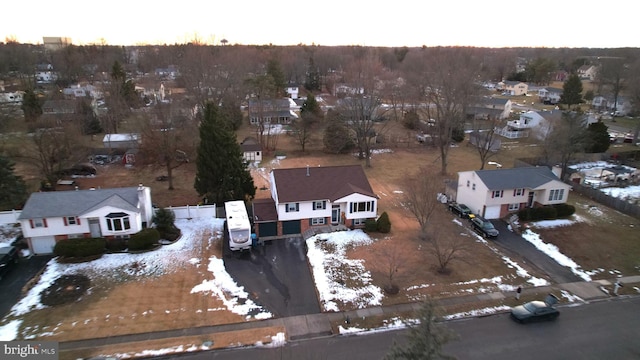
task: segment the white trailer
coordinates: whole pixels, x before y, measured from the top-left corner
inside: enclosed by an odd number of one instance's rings
[[[225,203],[226,221],[229,240],[229,247],[231,251],[236,251],[250,249],[252,245],[251,238],[251,227],[247,212],[246,207],[243,201],[230,201]]]

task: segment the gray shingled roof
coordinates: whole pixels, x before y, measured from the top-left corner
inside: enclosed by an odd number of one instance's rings
[[[126,188],[119,188],[88,190],[68,191],[39,192],[31,194],[23,209],[19,219],[26,219],[71,216],[79,216],[90,211],[106,206],[112,206],[121,209],[131,211],[138,211],[138,192],[137,187],[128,187]]]
[[[561,181],[548,167],[542,166],[536,167],[521,167],[509,169],[485,170],[476,171],[477,174],[490,191],[499,190],[521,188],[534,189],[553,180]]]
[[[332,201],[356,192],[366,196],[377,197],[373,191],[361,165],[349,165],[344,166],[315,167],[305,168],[273,169],[273,174],[275,181],[278,194],[278,201],[282,203],[302,201],[309,201],[327,199]]]

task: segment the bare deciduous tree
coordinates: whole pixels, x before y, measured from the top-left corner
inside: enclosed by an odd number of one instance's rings
[[[374,252],[379,260],[374,265],[380,273],[384,274],[386,282],[384,289],[387,294],[396,294],[399,292],[399,288],[395,281],[396,275],[401,274],[406,257],[403,253],[402,247],[391,244],[378,244],[379,246],[375,248]],[[400,240],[389,239],[385,241],[398,241]]]
[[[449,266],[453,261],[458,261],[467,262],[468,255],[467,252],[469,248],[470,241],[468,237],[463,237],[458,235],[446,234],[439,229],[435,228],[429,230],[426,235],[426,238],[438,263],[437,271],[442,274],[446,274],[450,271]]]
[[[195,125],[195,120],[188,117],[185,113],[181,112],[179,107],[175,103],[167,104],[161,103],[156,105],[155,110],[150,118],[146,119],[141,125],[141,133],[143,137],[141,148],[145,162],[162,168],[166,171],[169,191],[174,189],[173,178],[173,170],[190,161],[194,156],[196,141],[193,135],[197,130]]]
[[[492,157],[496,155],[500,147],[501,140],[496,132],[496,129],[500,122],[498,118],[492,118],[487,121],[483,121],[485,129],[481,129],[478,120],[474,125],[474,131],[470,134],[469,143],[475,147],[478,153],[481,163],[480,170],[483,170],[488,160]]]
[[[427,167],[419,168],[417,174],[407,175],[404,192],[404,197],[405,205],[418,221],[423,236],[426,234],[430,220],[439,203],[437,196],[444,188],[444,182],[445,178],[435,173],[435,171]]]

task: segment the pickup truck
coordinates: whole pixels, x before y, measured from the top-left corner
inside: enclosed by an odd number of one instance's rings
[[[473,215],[471,209],[464,204],[454,202],[450,202],[448,206],[449,210],[450,211],[458,216],[462,218],[470,219]]]

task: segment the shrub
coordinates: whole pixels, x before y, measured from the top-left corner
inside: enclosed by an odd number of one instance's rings
[[[550,220],[558,218],[558,214],[556,208],[553,206],[541,206],[543,207],[529,208],[523,209],[518,212],[518,216],[521,221],[531,221]]]
[[[556,210],[558,219],[559,218],[565,218],[570,216],[574,214],[575,212],[575,208],[573,205],[565,204],[555,204],[557,205],[553,205]]]
[[[160,234],[158,230],[154,228],[146,228],[135,234],[131,236],[128,242],[128,247],[130,251],[146,250],[151,248],[155,244],[157,243],[160,238]]]
[[[377,221],[377,230],[382,233],[389,233],[391,229],[391,223],[388,214],[385,212],[383,212]]]
[[[119,252],[123,251],[127,249],[127,242],[125,239],[119,238],[117,239],[109,239],[106,243],[106,247],[108,251],[115,252]]]
[[[180,231],[175,225],[175,215],[173,211],[169,209],[159,208],[155,213],[152,220],[160,234],[160,238],[169,240],[173,241],[177,239],[180,235]]]
[[[367,219],[365,222],[365,232],[369,232],[368,233],[377,231],[378,225],[375,219]]]
[[[104,238],[84,238],[80,239],[69,239],[58,241],[54,247],[54,253],[56,256],[67,257],[86,257],[103,254],[106,250],[106,242]]]

